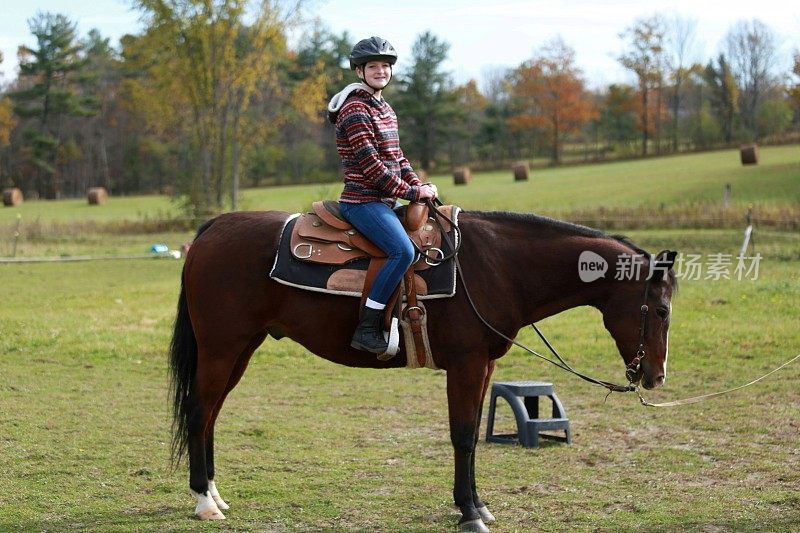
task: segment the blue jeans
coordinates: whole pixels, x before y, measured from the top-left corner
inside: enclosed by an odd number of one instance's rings
[[[387,260],[383,267],[379,270],[373,282],[368,297],[372,300],[381,304],[386,304],[394,290],[399,284],[404,274],[412,264],[415,256],[415,250],[406,232],[394,211],[388,206],[381,202],[370,202],[360,204],[340,203],[340,212],[357,230],[387,254]]]

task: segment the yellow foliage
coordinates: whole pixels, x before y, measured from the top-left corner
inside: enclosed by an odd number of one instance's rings
[[[9,98],[2,98],[0,101],[0,147],[7,146],[10,144],[10,135],[15,123],[12,104]]]
[[[319,111],[325,108],[326,102],[325,86],[326,76],[320,67],[320,72],[301,81],[295,86],[290,97],[289,102],[292,109],[305,121],[313,123],[318,123],[323,121]]]
[[[789,88],[789,94],[792,99],[794,103],[795,108],[800,108],[800,81],[793,86]],[[793,75],[800,77],[800,52],[797,52],[794,57]]]

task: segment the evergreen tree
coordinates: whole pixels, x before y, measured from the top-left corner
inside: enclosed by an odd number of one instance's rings
[[[401,92],[393,103],[400,119],[402,144],[412,158],[419,160],[421,169],[428,171],[435,162],[441,146],[448,135],[446,128],[450,120],[456,116],[456,97],[450,75],[442,69],[442,64],[447,58],[449,44],[440,40],[430,32],[425,32],[416,39],[412,49],[412,65],[409,73],[398,80]]]
[[[624,143],[633,140],[636,134],[635,127],[636,122],[634,96],[633,91],[630,87],[623,85],[611,84],[608,89],[600,116],[600,128],[608,141]]]
[[[731,69],[724,55],[720,54],[717,60],[717,67],[710,61],[705,70],[705,80],[711,91],[709,98],[712,110],[720,125],[723,132],[725,143],[731,143],[733,139],[734,127],[738,111],[739,91]]]
[[[64,15],[40,12],[28,22],[30,30],[37,40],[37,48],[20,46],[20,84],[24,87],[9,94],[15,104],[14,111],[21,118],[30,120],[25,135],[32,147],[30,161],[37,170],[36,190],[44,191],[47,198],[59,198],[61,194],[61,183],[57,162],[59,151],[64,142],[61,126],[62,119],[69,116],[84,117],[93,115],[95,111],[92,105],[93,99],[79,96],[75,75],[86,63],[80,56],[82,46],[76,41],[75,24]]]

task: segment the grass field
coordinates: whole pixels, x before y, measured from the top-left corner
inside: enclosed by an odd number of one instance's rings
[[[634,208],[661,209],[666,208],[705,212],[716,210],[722,204],[724,185],[732,184],[731,208],[738,215],[749,204],[754,204],[755,214],[785,210],[796,216],[800,198],[800,145],[761,148],[759,165],[746,167],[740,164],[738,151],[731,150],[644,160],[535,170],[528,182],[513,182],[511,171],[476,173],[470,186],[454,186],[451,175],[434,175],[430,178],[439,187],[443,200],[470,209],[522,211],[562,216],[585,210]],[[0,232],[14,226],[19,214],[25,224],[73,223],[77,221],[95,221],[102,222],[180,217],[180,211],[166,196],[111,197],[105,206],[91,206],[83,199],[27,202],[18,207],[0,209]],[[241,204],[244,210],[283,210],[294,212],[308,209],[313,200],[338,197],[342,185],[332,184],[289,186],[243,190]]]
[[[230,396],[217,427],[218,483],[231,508],[223,525],[194,521],[185,468],[173,473],[168,468],[169,424],[166,359],[182,261],[152,259],[58,264],[0,264],[3,286],[0,316],[0,470],[5,489],[0,495],[0,531],[401,531],[451,531],[459,515],[452,505],[452,451],[449,442],[443,372],[373,371],[339,367],[315,357],[288,340],[269,340],[258,350],[241,384]],[[499,362],[494,380],[537,379],[552,380],[572,422],[573,445],[546,443],[538,450],[478,443],[478,486],[498,520],[491,531],[667,531],[671,532],[800,531],[800,362],[748,389],[708,402],[672,409],[644,409],[632,395],[615,394],[604,400],[604,393],[514,349]],[[646,396],[652,401],[663,401],[716,391],[746,383],[800,352],[800,234],[756,229],[756,250],[763,254],[758,280],[683,280],[674,305],[667,386]],[[582,307],[543,321],[542,328],[575,368],[615,381],[624,379],[622,362],[596,311]],[[177,247],[191,235],[181,234],[49,236],[20,244],[25,254],[122,255],[146,251],[153,241]],[[634,241],[653,251],[669,247],[687,254],[737,253],[741,230],[667,230],[628,231]],[[537,202],[533,182],[487,189],[469,207],[514,209],[518,202]],[[512,431],[511,410],[501,405],[497,430]],[[796,196],[759,192],[773,201],[796,202]],[[528,330],[519,339],[542,350]],[[291,188],[314,198],[315,189]]]

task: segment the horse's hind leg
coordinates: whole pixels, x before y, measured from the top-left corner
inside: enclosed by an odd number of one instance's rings
[[[266,336],[262,335],[251,343],[239,356],[226,386],[224,393],[217,403],[209,423],[206,430],[205,449],[206,463],[206,469],[209,485],[209,491],[212,498],[220,510],[226,510],[230,507],[221,497],[215,482],[214,436],[216,421],[227,396],[235,387],[241,379],[256,348],[261,344]]]
[[[190,488],[197,501],[195,515],[204,520],[220,520],[225,518],[210,493],[207,459],[206,436],[218,405],[223,397],[234,366],[233,357],[213,358],[201,347],[198,352],[198,357],[194,392],[189,396],[192,406],[187,429],[188,436],[187,440],[190,475]]]

